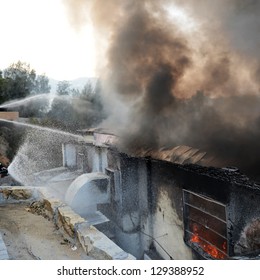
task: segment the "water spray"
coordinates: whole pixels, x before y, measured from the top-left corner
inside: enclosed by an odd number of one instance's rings
[[[30,185],[34,184],[34,174],[41,171],[62,166],[62,161],[61,146],[64,142],[73,140],[74,141],[84,141],[84,138],[80,135],[67,132],[61,130],[24,123],[19,122],[0,119],[0,122],[4,122],[8,124],[16,125],[28,129],[22,145],[20,146],[18,151],[8,168],[8,172],[15,180],[24,185]]]

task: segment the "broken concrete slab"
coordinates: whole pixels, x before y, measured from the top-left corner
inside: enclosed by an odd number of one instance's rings
[[[77,225],[77,232],[78,238],[83,248],[87,254],[95,259],[106,260],[113,260],[118,259],[122,260],[131,259],[135,259],[135,257],[125,252],[105,235],[101,232],[97,230],[94,226],[90,226],[86,223],[82,223]]]
[[[59,228],[63,228],[68,235],[72,238],[76,237],[75,236],[75,228],[76,224],[82,223],[85,221],[82,217],[77,214],[68,206],[62,206],[57,208],[58,212],[56,223]]]

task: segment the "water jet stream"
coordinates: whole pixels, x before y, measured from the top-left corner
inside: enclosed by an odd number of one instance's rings
[[[0,119],[0,122],[4,122],[12,124],[17,124],[15,125],[23,126],[34,129],[44,130],[49,132],[61,134],[67,136],[73,137],[79,139],[77,140],[82,140],[84,139],[81,135],[75,134],[68,132],[67,132],[60,130],[47,127],[40,126],[36,125],[33,125],[28,123],[24,123],[17,121],[12,121],[4,119]]]
[[[50,104],[51,102],[55,97],[57,95],[53,94],[43,93],[44,94],[40,94],[31,96],[25,98],[4,103],[5,104],[0,105],[0,108],[9,108],[16,107],[27,104],[28,103],[32,101],[44,99],[49,99]]]
[[[62,166],[62,156],[61,147],[64,142],[72,140],[81,141],[85,140],[83,136],[60,130],[26,123],[22,123],[18,121],[13,121],[2,119],[0,119],[0,123],[3,122],[27,128],[23,143],[19,148],[14,158],[8,168],[9,174],[17,181],[23,185],[35,185],[36,179],[34,174],[41,171],[48,170]]]

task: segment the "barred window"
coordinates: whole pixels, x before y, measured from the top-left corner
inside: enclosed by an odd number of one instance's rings
[[[185,241],[188,245],[194,249],[199,253],[206,257],[217,259],[228,259],[227,238],[226,208],[226,206],[218,202],[209,198],[195,193],[187,190],[183,190],[184,206]]]

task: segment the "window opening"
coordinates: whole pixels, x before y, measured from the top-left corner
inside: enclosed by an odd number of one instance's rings
[[[226,206],[220,203],[205,196],[199,195],[187,190],[183,190],[184,204],[184,213],[185,235],[185,240],[187,244],[201,254],[216,259],[228,259],[227,234],[226,211]]]

